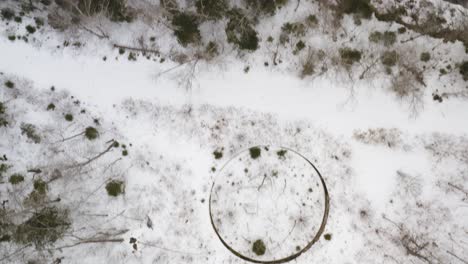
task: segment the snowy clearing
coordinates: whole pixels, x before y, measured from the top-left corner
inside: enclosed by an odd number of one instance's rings
[[[261,0],[226,1],[232,5],[226,14],[216,12],[228,7],[211,1],[207,8],[198,1],[125,1],[128,9],[94,11],[81,0],[46,1],[5,1],[0,4],[0,190],[0,263],[270,263],[292,261],[299,263],[468,263],[468,90],[468,50],[463,33],[468,36],[468,9],[439,0],[403,1],[399,3],[361,0],[319,1],[274,1],[278,6],[261,5]],[[435,19],[447,27],[423,31],[420,27]],[[331,2],[357,4],[350,10],[343,11]],[[250,34],[246,44],[242,34]]]

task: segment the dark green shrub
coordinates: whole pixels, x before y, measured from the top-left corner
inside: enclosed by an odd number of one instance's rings
[[[260,157],[261,153],[261,149],[258,147],[253,147],[249,149],[249,152],[252,159],[258,159],[256,158]]]
[[[1,163],[0,166],[0,179],[4,178],[3,177],[9,169],[11,166],[8,165],[4,163]]]
[[[31,34],[34,34],[36,32],[36,28],[35,27],[31,25],[27,25],[26,28],[27,32]]]
[[[228,4],[227,0],[197,0],[195,3],[196,8],[198,13],[207,19],[213,20],[217,20],[223,18],[225,15],[228,8]]]
[[[1,13],[2,18],[6,20],[11,20],[15,15],[15,11],[9,8],[3,8],[0,13]]]
[[[137,60],[136,55],[134,52],[130,52],[128,56],[128,60],[131,61],[136,61]]]
[[[237,8],[228,11],[229,20],[225,29],[226,34],[228,43],[231,43],[237,46],[239,49],[253,51],[257,49],[259,40],[256,32],[252,25],[251,21],[245,17],[241,10]]]
[[[369,35],[369,40],[372,42],[377,43],[381,43],[385,46],[388,47],[392,45],[396,42],[397,36],[395,32],[391,31],[387,31],[383,32],[375,31]]]
[[[281,44],[284,44],[290,40],[290,36],[298,37],[302,37],[304,36],[306,32],[306,28],[304,24],[298,22],[294,23],[293,23],[288,22],[283,24],[281,28],[280,41]]]
[[[99,137],[99,134],[97,130],[93,127],[87,127],[85,130],[85,134],[84,134],[87,139],[92,140],[93,140]]]
[[[318,24],[318,20],[316,16],[317,15],[309,15],[306,20],[307,25],[310,27],[314,27]]]
[[[276,9],[278,9],[284,6],[288,1],[289,0],[245,0],[247,7],[252,9],[256,12],[260,13],[261,14],[273,15],[276,11]]]
[[[6,87],[11,89],[15,87],[15,84],[11,81],[9,80],[4,83]]]
[[[347,48],[343,48],[339,50],[340,56],[343,63],[344,64],[349,66],[361,60],[362,55],[361,51],[355,49]]]
[[[324,235],[325,240],[329,240],[327,241],[331,240],[332,236],[332,235],[328,233]]]
[[[424,53],[421,53],[420,58],[420,60],[424,62],[428,62],[429,61],[431,57],[430,53],[426,52],[422,52]]]
[[[47,191],[47,183],[41,179],[36,179],[33,183],[34,191],[36,191],[40,194],[45,195]]]
[[[8,35],[8,39],[11,41],[15,41],[16,40],[16,36],[14,35],[10,35],[9,37]]]
[[[128,156],[128,150],[123,150],[122,152],[122,156]]]
[[[398,59],[398,55],[396,51],[385,51],[382,55],[381,57],[381,61],[383,65],[390,67],[395,66]]]
[[[56,110],[55,109],[55,105],[52,103],[51,103],[47,106],[47,110],[50,111]]]
[[[255,254],[260,256],[265,254],[266,250],[266,247],[263,241],[259,239],[253,243],[252,250]]]
[[[213,154],[216,160],[217,159],[221,159],[223,156],[223,155],[222,151],[214,151]]]
[[[113,180],[106,184],[106,190],[109,196],[117,197],[119,195],[123,193],[124,193],[124,185],[123,181]]]
[[[382,33],[379,31],[374,31],[369,34],[369,40],[372,42],[377,43],[381,41],[382,39]]]
[[[15,185],[20,183],[24,181],[24,176],[20,174],[16,174],[18,173],[11,175],[9,179],[9,182],[13,185]]]
[[[23,123],[22,123],[20,127],[22,136],[23,135],[27,135],[25,136],[30,139],[35,143],[37,144],[41,142],[41,138],[39,134],[36,132],[36,128],[33,124]]]
[[[39,28],[44,25],[44,20],[42,18],[36,17],[35,16],[34,20],[36,24],[37,27]]]
[[[63,236],[70,226],[68,210],[60,209],[56,207],[46,207],[35,213],[27,221],[17,226],[16,230],[14,234],[14,239],[16,243],[25,244],[32,244],[36,246],[36,248],[41,248],[48,244],[52,244],[63,237]]]
[[[339,14],[343,13],[348,14],[354,14],[358,16],[360,18],[364,18],[369,19],[371,16],[373,12],[373,7],[370,2],[370,0],[339,0],[337,4],[337,9],[339,12]]]
[[[14,19],[14,21],[18,23],[22,23],[22,17],[18,16],[17,15]]]
[[[281,28],[281,31],[289,35],[291,34],[297,37],[300,37],[305,35],[306,31],[306,27],[302,23],[298,22],[294,23],[286,22],[286,24],[285,22]]]
[[[180,44],[184,47],[191,43],[197,43],[201,38],[200,32],[198,26],[199,26],[199,22],[196,15],[186,12],[179,12],[173,16],[172,20],[172,24],[175,28],[174,33],[178,40]]]
[[[0,127],[6,127],[8,125],[8,121],[7,121],[5,116],[6,112],[6,107],[5,107],[3,102],[0,102]]]
[[[393,45],[396,41],[397,36],[395,32],[391,31],[385,31],[383,34],[383,42],[384,46],[388,47],[389,46]]]
[[[218,44],[216,42],[210,41],[207,45],[205,49],[206,58],[209,59],[211,59],[219,55]]]
[[[462,76],[462,77],[464,81],[468,81],[468,61],[464,61],[460,66],[460,67],[459,71]]]
[[[6,112],[6,107],[5,107],[3,102],[0,102],[0,115],[4,115]]]
[[[68,113],[67,114],[66,113],[64,117],[65,119],[65,120],[70,122],[74,120],[72,119],[74,119],[72,114]]]
[[[315,65],[313,59],[309,57],[302,65],[301,76],[301,78],[303,78],[307,76],[313,75],[315,72]]]
[[[297,42],[295,48],[296,49],[292,52],[295,54],[296,54],[300,51],[304,49],[306,45],[305,44],[302,40],[301,40]]]
[[[285,156],[287,152],[287,150],[281,150],[277,151],[278,158],[283,159],[284,159]]]

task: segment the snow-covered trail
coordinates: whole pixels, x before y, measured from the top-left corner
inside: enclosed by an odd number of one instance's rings
[[[427,87],[424,110],[416,117],[410,116],[407,104],[398,100],[380,87],[358,87],[353,99],[349,101],[349,89],[340,84],[332,83],[318,79],[312,80],[301,80],[291,74],[273,72],[262,66],[253,67],[248,74],[243,73],[243,64],[233,64],[222,70],[215,69],[201,70],[195,80],[192,93],[180,87],[175,77],[167,74],[157,78],[157,74],[175,66],[170,63],[162,64],[142,59],[136,62],[130,62],[124,57],[120,57],[118,61],[113,58],[117,56],[117,51],[104,47],[101,55],[77,55],[68,50],[51,50],[44,48],[37,48],[25,43],[0,40],[0,71],[24,77],[33,81],[37,87],[48,89],[53,85],[60,89],[68,89],[84,101],[110,109],[111,104],[117,104],[125,98],[131,97],[137,99],[155,100],[162,103],[175,104],[183,104],[189,102],[195,105],[208,104],[219,106],[233,106],[277,114],[281,117],[305,119],[332,132],[347,136],[355,129],[366,129],[370,127],[397,127],[412,133],[436,132],[464,133],[468,132],[468,123],[464,114],[468,111],[468,103],[454,99],[440,103],[433,102],[429,95],[437,87]],[[102,56],[108,56],[107,62],[102,60]]]
[[[424,110],[416,117],[411,117],[407,105],[397,100],[389,93],[385,93],[381,87],[363,87],[361,91],[357,88],[353,99],[349,100],[349,89],[323,80],[301,80],[291,74],[272,73],[262,66],[253,67],[248,74],[243,73],[243,64],[234,64],[222,70],[201,70],[196,78],[192,91],[188,93],[170,73],[157,78],[157,74],[173,67],[170,63],[162,64],[142,59],[136,62],[129,62],[124,56],[115,61],[118,52],[105,46],[99,55],[75,54],[68,50],[51,51],[45,48],[37,48],[25,43],[0,40],[0,71],[30,79],[34,82],[34,86],[48,89],[53,85],[59,89],[67,89],[84,101],[91,104],[107,116],[115,116],[113,106],[128,98],[147,100],[173,105],[181,105],[189,102],[194,105],[209,104],[222,107],[235,106],[263,112],[277,114],[282,120],[303,119],[338,136],[350,139],[354,130],[380,127],[391,128],[395,127],[411,134],[439,132],[462,134],[468,133],[468,123],[464,114],[468,112],[468,104],[457,100],[444,101],[442,104],[433,102],[428,91]],[[366,193],[368,198],[380,206],[385,204],[395,180],[394,171],[402,169],[427,171],[429,167],[419,153],[400,153],[398,160],[393,152],[360,145],[354,146],[353,167],[357,176],[356,184]],[[127,134],[135,139],[141,137],[131,128],[125,128]],[[108,57],[107,61],[102,60],[103,55]],[[151,141],[162,141],[156,139],[146,138]]]

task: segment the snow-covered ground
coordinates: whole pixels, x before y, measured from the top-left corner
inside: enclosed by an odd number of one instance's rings
[[[429,78],[420,106],[416,110],[407,102],[385,89],[386,79],[348,81],[347,77],[326,75],[301,79],[284,68],[264,67],[261,55],[249,61],[250,71],[244,73],[245,61],[231,53],[214,62],[198,62],[194,75],[187,77],[191,65],[180,66],[172,61],[147,60],[141,55],[137,61],[130,61],[109,43],[81,32],[77,38],[84,43],[84,47],[55,47],[63,42],[64,35],[45,27],[27,42],[0,37],[0,101],[5,103],[9,126],[0,128],[0,156],[5,155],[12,166],[6,174],[21,173],[25,175],[24,183],[11,185],[6,176],[0,180],[0,200],[9,200],[4,206],[24,208],[27,215],[37,209],[21,202],[33,188],[32,182],[40,177],[48,182],[48,200],[70,209],[71,228],[64,237],[42,251],[30,245],[25,246],[0,241],[0,263],[23,263],[30,260],[69,263],[245,263],[223,246],[212,227],[209,206],[211,188],[224,164],[240,151],[259,145],[287,147],[300,153],[315,165],[325,180],[330,197],[330,209],[323,236],[307,251],[293,261],[300,263],[468,263],[468,130],[466,98],[452,97],[440,103],[431,96],[443,82],[434,75]],[[308,243],[303,233],[317,229],[317,218],[305,219],[292,234],[304,245]],[[125,194],[115,197],[107,195],[105,186],[112,179],[125,183]],[[226,228],[235,235],[245,231],[246,218],[235,221],[231,219]],[[33,124],[42,138],[36,144],[22,130],[23,124]],[[82,134],[89,125],[100,131],[97,140],[87,140]],[[257,233],[235,242],[247,252]],[[292,227],[276,223],[273,228],[284,228],[272,236],[284,237]],[[443,44],[454,50],[452,55],[466,58],[458,44]],[[98,240],[104,236],[125,240],[87,243],[82,241]],[[294,207],[291,214],[285,212],[277,221],[296,218]],[[453,90],[462,89],[465,81],[451,83]],[[12,25],[2,24],[2,34],[6,36]],[[25,219],[25,215],[15,215],[17,225]],[[281,251],[264,256],[286,256]],[[12,89],[5,85],[7,80],[15,83]],[[73,114],[72,122],[64,118],[65,114]],[[285,252],[298,246],[286,244]],[[26,172],[39,167],[42,173]],[[291,180],[293,186],[309,188]],[[278,208],[290,208],[286,201]],[[54,109],[47,108],[53,102]]]

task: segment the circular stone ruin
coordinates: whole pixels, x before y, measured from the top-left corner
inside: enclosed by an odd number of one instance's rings
[[[225,247],[237,256],[245,260],[258,263],[280,263],[292,260],[309,249],[320,237],[324,229],[328,215],[329,205],[329,198],[325,183],[319,172],[310,161],[297,152],[287,148],[256,146],[241,152],[228,161],[221,169],[212,187],[209,202],[211,222],[217,235]]]

